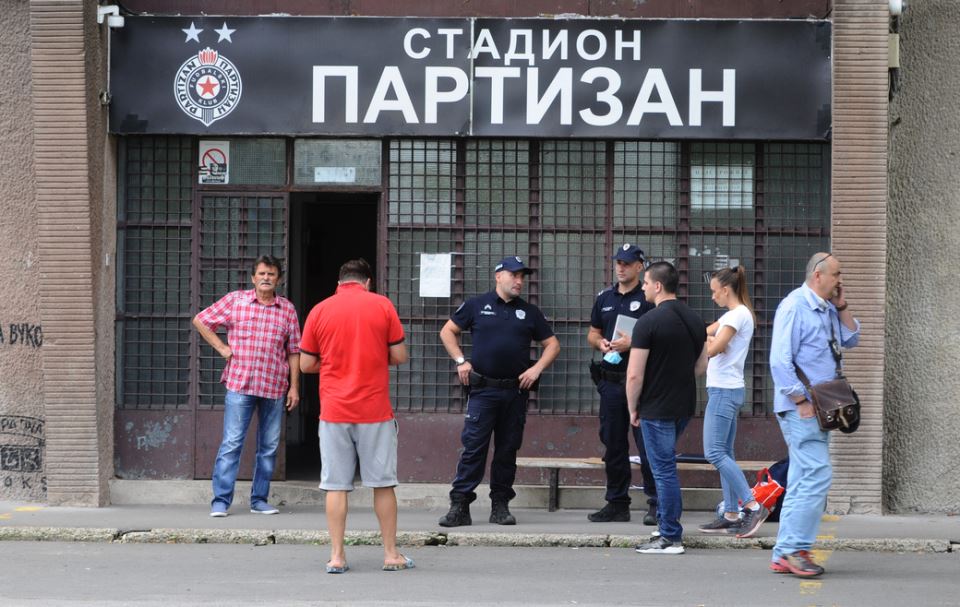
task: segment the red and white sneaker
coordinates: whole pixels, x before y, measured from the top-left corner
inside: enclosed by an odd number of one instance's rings
[[[781,557],[770,565],[771,570],[777,573],[786,573],[788,572],[800,577],[811,577],[818,576],[824,573],[824,569],[820,566],[813,562],[808,551],[802,550],[785,556]]]

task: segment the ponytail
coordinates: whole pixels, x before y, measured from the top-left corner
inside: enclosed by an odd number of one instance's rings
[[[713,276],[719,283],[722,286],[730,287],[732,291],[737,297],[741,304],[745,305],[753,317],[755,325],[757,320],[750,296],[745,269],[741,264],[734,268],[724,268],[714,273]]]

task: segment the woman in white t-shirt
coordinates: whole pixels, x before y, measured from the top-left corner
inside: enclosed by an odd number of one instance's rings
[[[704,455],[716,467],[721,477],[725,512],[709,523],[700,527],[700,531],[707,533],[735,534],[739,537],[751,537],[770,513],[753,499],[752,492],[734,456],[734,446],[739,411],[744,402],[745,386],[743,373],[745,360],[754,331],[755,317],[750,300],[745,272],[741,265],[734,269],[727,268],[713,273],[710,282],[713,302],[728,311],[707,328],[707,351],[709,358],[706,381],[708,401],[704,419],[703,436]],[[739,504],[743,504],[742,513]]]

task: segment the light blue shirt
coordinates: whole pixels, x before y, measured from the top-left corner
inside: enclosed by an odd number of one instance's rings
[[[785,297],[778,306],[774,319],[770,358],[770,366],[775,388],[774,411],[779,412],[796,410],[796,406],[790,396],[809,395],[797,375],[795,365],[799,366],[813,385],[831,379],[835,376],[836,366],[829,344],[832,337],[830,326],[844,349],[855,347],[859,342],[860,324],[855,318],[856,329],[851,331],[841,323],[835,306],[817,295],[804,283]]]

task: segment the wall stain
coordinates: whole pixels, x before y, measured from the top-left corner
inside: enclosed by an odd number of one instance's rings
[[[174,427],[178,421],[178,415],[172,418],[168,418],[162,422],[146,422],[144,434],[135,436],[135,445],[138,450],[146,450],[163,448],[169,439]],[[176,440],[174,439],[170,444],[175,444]]]

